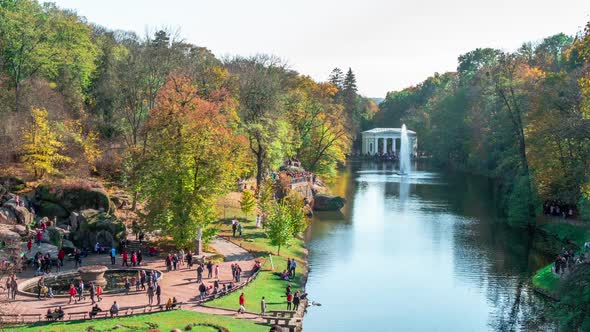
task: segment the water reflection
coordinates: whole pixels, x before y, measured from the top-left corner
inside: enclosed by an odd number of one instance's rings
[[[316,216],[309,233],[310,271],[307,288],[313,300],[321,302],[324,306],[310,308],[304,324],[305,331],[356,331],[369,328],[384,331],[449,331],[516,330],[526,328],[525,322],[535,318],[542,308],[540,301],[528,288],[527,278],[538,268],[547,263],[549,255],[537,249],[536,240],[521,231],[506,227],[497,217],[490,183],[485,179],[458,174],[444,174],[419,169],[408,177],[399,176],[391,165],[384,164],[356,164],[334,186],[336,193],[346,196],[348,203],[341,213],[323,213]]]

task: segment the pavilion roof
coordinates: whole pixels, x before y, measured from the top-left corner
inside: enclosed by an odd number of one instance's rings
[[[361,132],[363,133],[378,134],[401,134],[401,128],[375,128],[365,131]],[[415,132],[411,130],[407,130],[407,133],[415,135],[416,134]]]

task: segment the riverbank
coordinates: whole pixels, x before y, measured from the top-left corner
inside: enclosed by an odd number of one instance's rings
[[[537,231],[546,236],[552,238],[557,241],[564,247],[573,247],[574,250],[577,251],[583,248],[585,242],[590,240],[590,226],[583,222],[578,221],[574,222],[559,218],[544,218],[539,218]],[[556,301],[560,301],[560,296],[558,290],[562,283],[562,278],[566,278],[566,276],[558,276],[554,271],[554,262],[537,271],[531,280],[532,285],[534,290]]]

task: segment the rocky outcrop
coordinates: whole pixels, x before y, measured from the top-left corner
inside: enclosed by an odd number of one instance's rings
[[[347,201],[343,198],[338,196],[334,196],[325,194],[316,194],[314,198],[314,210],[319,211],[337,211],[341,209]]]
[[[15,177],[9,176],[3,176],[1,177],[0,178],[0,185],[2,185],[6,191],[15,192],[20,191],[26,188],[26,186],[25,182],[21,179]],[[1,188],[0,191],[0,195],[2,191],[2,189]]]
[[[115,246],[124,235],[125,227],[122,221],[107,213],[96,210],[89,209],[81,211],[78,217],[79,224],[77,232],[73,232],[73,240],[74,244],[84,247],[92,248],[96,242],[106,246]]]
[[[0,208],[0,224],[16,224],[27,225],[33,222],[33,214],[26,208],[22,206],[17,206],[13,201],[9,201],[3,204]]]
[[[61,218],[67,218],[72,212],[87,209],[93,209],[106,212],[110,212],[114,211],[115,206],[104,189],[98,187],[67,185],[57,185],[53,186],[47,185],[39,185],[35,191],[35,200],[39,210],[38,213],[41,216],[46,216],[50,218],[56,217]]]

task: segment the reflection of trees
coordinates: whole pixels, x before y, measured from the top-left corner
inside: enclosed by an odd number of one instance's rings
[[[538,324],[542,319],[542,301],[528,286],[528,278],[539,268],[548,263],[548,257],[535,248],[534,243],[535,239],[524,230],[510,228],[497,218],[490,184],[477,179],[462,179],[452,178],[449,182],[452,187],[445,197],[449,203],[449,210],[454,213],[473,218],[473,222],[454,224],[454,253],[455,273],[458,279],[476,286],[486,291],[487,298],[494,308],[489,317],[489,324],[494,330],[503,331],[520,330],[531,324]]]

